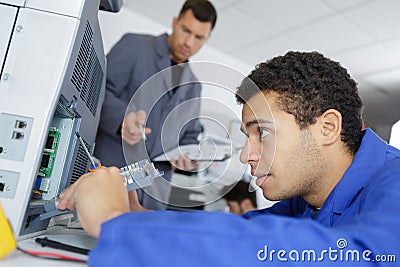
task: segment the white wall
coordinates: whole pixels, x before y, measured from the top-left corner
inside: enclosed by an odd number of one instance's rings
[[[129,32],[143,33],[156,34],[156,35],[166,31],[168,29],[146,17],[145,17],[138,13],[136,13],[122,7],[121,11],[117,13],[99,11],[99,21],[101,30],[103,37],[103,42],[105,51],[107,54],[112,47],[120,38],[124,33]]]
[[[399,149],[400,149],[400,120],[394,124],[391,130],[390,143],[393,146]]]

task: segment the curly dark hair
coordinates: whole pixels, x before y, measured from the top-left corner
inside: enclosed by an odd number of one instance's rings
[[[363,106],[362,101],[359,95],[356,82],[351,78],[346,69],[342,67],[339,63],[331,60],[316,52],[295,52],[291,51],[283,56],[279,56],[260,64],[252,71],[248,77],[243,80],[236,93],[236,99],[239,104],[244,104],[253,96],[261,90],[264,94],[270,92],[275,92],[278,96],[276,101],[279,108],[288,113],[293,115],[301,130],[316,122],[316,118],[324,113],[327,109],[334,109],[340,112],[342,116],[342,126],[341,139],[345,144],[349,152],[354,155],[357,151],[361,143],[362,135],[362,112]]]
[[[211,24],[211,29],[213,29],[216,23],[217,17],[217,13],[213,5],[209,1],[205,0],[187,0],[183,5],[180,11],[179,16],[180,17],[188,10],[192,10],[193,14],[197,20],[201,21],[202,22],[210,22]]]

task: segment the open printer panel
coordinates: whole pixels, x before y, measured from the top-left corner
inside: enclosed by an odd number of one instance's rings
[[[75,131],[79,133],[89,149],[93,152],[94,144],[105,87],[105,59],[97,15],[100,0],[29,0],[0,0],[0,70],[0,200],[4,210],[18,239],[42,233],[49,225],[50,221],[60,214],[54,207],[54,198],[87,171],[89,160],[80,144],[76,141]]]

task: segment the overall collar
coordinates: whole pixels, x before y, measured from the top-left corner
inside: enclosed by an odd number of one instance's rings
[[[361,192],[365,185],[384,164],[388,145],[370,129],[363,130],[363,136],[361,144],[351,164],[344,174],[342,178],[329,195],[322,207],[316,219],[316,221],[328,226],[332,225],[334,215],[340,215],[347,209],[357,196]],[[311,216],[312,207],[308,204],[305,214],[307,217]]]

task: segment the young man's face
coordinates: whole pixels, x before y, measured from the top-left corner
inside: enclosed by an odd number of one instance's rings
[[[193,55],[206,43],[208,39],[212,29],[211,22],[202,22],[196,19],[192,11],[193,10],[188,10],[179,18],[174,18],[172,28],[173,30],[171,34],[168,39],[168,44],[170,49],[170,53],[173,60],[178,63],[182,63],[186,61],[189,57]]]
[[[243,130],[248,137],[247,142],[241,154],[240,158],[241,162],[250,164],[252,175],[257,177],[256,184],[261,187],[266,198],[272,200],[280,200],[298,196],[306,196],[314,193],[313,189],[318,188],[320,177],[326,171],[321,168],[323,160],[318,147],[313,137],[312,126],[302,131],[296,123],[294,116],[279,109],[275,102],[276,96],[273,92],[265,95],[260,92],[249,99],[249,101],[243,106],[242,115]]]

